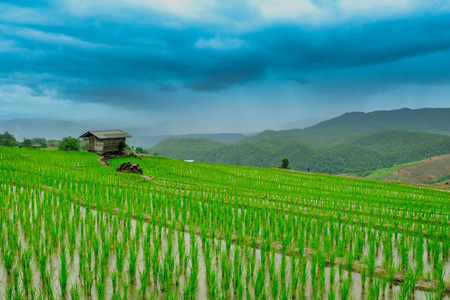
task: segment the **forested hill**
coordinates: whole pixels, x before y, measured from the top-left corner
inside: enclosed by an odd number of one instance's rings
[[[366,175],[371,171],[413,161],[421,160],[430,157],[450,153],[450,137],[442,135],[419,132],[413,132],[401,130],[387,130],[373,133],[365,134],[348,142],[322,147],[312,146],[300,140],[286,139],[279,139],[275,138],[230,144],[223,144],[201,139],[176,139],[161,143],[154,147],[150,148],[151,153],[156,152],[160,155],[181,159],[190,159],[215,163],[255,166],[278,167],[282,158],[288,158],[293,169],[298,170],[304,170],[308,168],[315,172],[331,172],[335,174],[347,173],[351,174]]]
[[[396,129],[412,131],[421,131],[446,135],[450,135],[450,108],[428,108],[412,110],[404,107],[404,109],[388,111],[377,111],[368,113],[358,112],[347,113],[340,116],[317,124],[302,130],[298,129],[278,131],[265,131],[257,135],[242,140],[243,143],[268,139],[299,140],[299,139],[316,146],[322,146],[352,141],[352,140],[365,134],[382,130],[392,129]]]

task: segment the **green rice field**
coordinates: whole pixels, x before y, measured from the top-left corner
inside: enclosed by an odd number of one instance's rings
[[[0,147],[0,299],[428,299],[450,299],[450,192],[423,187],[285,170],[185,162],[156,156],[141,158],[119,158],[111,160],[112,166],[100,165],[96,154],[84,152],[66,152],[35,149]],[[114,171],[120,164],[129,161],[137,162],[144,169],[144,175],[121,173]]]

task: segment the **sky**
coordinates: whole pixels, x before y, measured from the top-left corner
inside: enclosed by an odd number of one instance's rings
[[[348,112],[430,107],[450,107],[450,2],[445,0],[236,0],[56,0],[50,1],[20,0],[3,0],[0,4],[0,119],[31,118],[68,120],[94,124],[97,129],[143,127],[149,135],[168,134],[233,132],[248,133],[271,129],[301,128]]]

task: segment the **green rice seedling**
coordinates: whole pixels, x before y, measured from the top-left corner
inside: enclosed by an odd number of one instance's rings
[[[105,285],[103,281],[101,280],[97,280],[96,285],[97,297],[99,300],[103,300],[105,297]]]
[[[70,289],[70,295],[72,300],[78,300],[82,299],[82,291],[81,287],[78,282],[74,283],[73,283]]]
[[[278,299],[278,297],[280,290],[279,281],[278,272],[275,272],[273,275],[271,287],[272,299]]]
[[[207,292],[209,299],[216,299],[219,297],[218,284],[219,286],[218,281],[216,273],[212,270],[208,271],[210,272],[207,271]]]
[[[297,270],[296,262],[295,260],[295,256],[292,256],[291,259],[291,273],[290,290],[290,295],[292,299],[296,293],[298,285],[299,285],[299,273]]]
[[[381,277],[380,282],[380,288],[381,294],[383,297],[386,293],[386,289],[388,285],[386,277],[382,276],[384,277]]]
[[[445,272],[443,264],[441,261],[439,261],[434,265],[433,272],[433,278],[435,279],[436,283],[436,290],[438,291],[444,289],[445,289],[445,281],[444,283]]]
[[[327,299],[330,300],[334,300],[336,298],[335,291],[334,287],[332,286],[331,285],[327,294]]]
[[[247,283],[247,287],[249,285],[252,280],[254,276],[254,272],[255,268],[257,261],[256,263],[257,258],[255,254],[253,257],[252,252],[252,250],[249,248],[247,251],[247,266],[246,264],[247,270],[246,268],[245,282]]]
[[[387,281],[390,287],[392,287],[395,277],[396,270],[396,266],[395,265],[392,261],[392,258],[391,260],[388,264],[387,275],[386,273]]]
[[[349,277],[345,278],[347,279],[342,280],[342,282],[340,286],[340,295],[342,300],[346,300],[349,298],[350,292],[351,278]]]
[[[439,240],[435,239],[433,239],[431,244],[432,252],[432,256],[433,264],[435,265],[439,263],[440,261],[440,250],[441,246]]]
[[[53,283],[51,279],[53,277],[48,273],[46,272],[45,278],[47,278],[44,280],[45,286],[45,292],[47,296],[48,299],[54,299],[53,288]]]
[[[120,242],[118,243],[120,244],[116,246],[116,267],[119,275],[122,274],[124,265],[124,250],[123,246],[125,246]]]
[[[450,248],[450,241],[449,239],[445,239],[442,243],[442,256],[443,258],[447,258],[449,254]]]
[[[316,287],[314,290],[316,291],[316,295],[317,297],[321,297],[324,294],[325,290],[325,285],[326,275],[324,271],[320,269],[319,268],[316,282]]]
[[[101,282],[105,283],[107,276],[108,271],[107,266],[108,265],[104,266],[101,265],[98,272],[99,272],[97,279],[98,280],[103,281]]]
[[[318,270],[317,263],[318,265],[317,251],[316,254],[312,255],[310,273],[311,280],[313,287],[313,294],[317,287],[316,281],[317,273],[318,273],[317,268]]]
[[[362,289],[366,288],[365,287],[365,286],[367,275],[367,268],[365,264],[361,269],[360,273],[361,275],[361,277]]]
[[[84,272],[84,268],[86,268],[86,252],[85,243],[84,241],[80,241],[78,249],[78,258],[79,256],[78,262],[79,272],[80,274]]]
[[[270,278],[273,278],[273,276],[276,270],[276,258],[275,251],[272,251],[271,255],[269,255],[268,262],[268,269]]]
[[[353,277],[352,276],[353,268],[354,259],[353,256],[351,252],[349,252],[346,259],[346,266],[348,273],[349,278]]]
[[[112,293],[111,298],[111,300],[120,300],[122,299],[122,295],[121,297],[120,291],[117,290],[116,292]]]
[[[83,275],[83,284],[85,292],[87,295],[91,295],[92,290],[94,282],[94,277],[93,272],[89,269],[85,268]]]
[[[129,250],[129,254],[128,261],[129,262],[128,269],[128,277],[131,283],[132,282],[133,282],[135,278],[136,268],[136,264],[137,256],[136,249],[134,245],[134,243],[131,243]]]
[[[14,298],[14,287],[13,285],[9,285],[6,289],[5,292],[6,300],[13,300]]]
[[[119,274],[117,270],[116,270],[111,273],[112,292],[114,294],[116,293],[117,289],[117,285],[118,281],[117,280],[119,276]]]
[[[7,273],[8,276],[12,274],[15,253],[14,252],[10,247],[7,247],[3,252],[4,265],[6,269]]]
[[[264,299],[266,298],[265,279],[264,271],[262,267],[260,267],[257,273],[254,289],[255,298],[258,299]]]
[[[188,280],[189,293],[188,291],[189,297],[190,297],[196,298],[195,297],[197,290],[198,280],[199,266],[198,249],[195,239],[196,241],[195,235],[191,235],[191,271]],[[229,274],[227,274],[228,279],[227,277],[225,280],[229,280]]]
[[[370,300],[375,300],[379,299],[380,289],[380,281],[378,280],[374,280],[371,285],[369,289],[369,293],[367,299]]]
[[[110,251],[109,251],[111,247],[110,248],[110,243],[109,241],[105,241],[102,243],[101,250],[102,248],[101,255],[101,266],[102,268],[106,268],[108,264],[108,262]]]
[[[416,266],[417,272],[422,273],[424,268],[423,253],[424,255],[423,238],[419,237],[417,239],[419,240],[415,243],[417,244],[415,248],[416,256]]]
[[[93,272],[91,271],[95,271],[94,270],[92,266],[92,253],[91,251],[87,251],[87,253],[86,262],[88,271]]]
[[[343,272],[344,266],[342,261],[340,261],[338,265],[338,272],[340,281],[342,281],[343,277]]]
[[[222,258],[222,270],[221,289],[223,294],[226,298],[228,295],[229,290],[230,288],[231,272],[231,268],[232,267],[228,266],[227,260],[225,255],[223,255]]]
[[[281,289],[282,288],[283,290],[286,284],[286,251],[285,249],[282,253],[282,257],[280,269]]]
[[[240,285],[242,285],[241,277],[243,272],[243,265],[241,262],[240,256],[240,252],[239,248],[236,247],[234,252],[233,267],[234,272],[233,273],[232,280],[233,290],[236,291]]]
[[[330,262],[330,266],[329,281],[329,286],[334,286],[335,281],[336,271],[334,265],[333,266]]]
[[[19,288],[20,270],[18,268],[14,268],[12,272],[13,276],[14,289],[14,293],[15,295],[19,295],[20,291]]]
[[[66,248],[64,244],[62,242],[61,247],[60,260],[60,264],[59,281],[61,289],[61,293],[64,295],[67,289],[68,276],[69,276],[67,265],[66,256]]]
[[[240,283],[237,288],[236,292],[235,292],[237,300],[238,299],[243,299],[245,290],[244,283],[243,285],[241,280]]]
[[[299,288],[303,296],[305,291],[307,282],[308,280],[309,268],[307,265],[307,264],[306,260],[300,260],[300,269],[299,267],[300,273],[300,286]]]
[[[167,263],[167,254],[163,260],[163,264],[160,266],[158,274],[158,279],[160,286],[161,289],[164,293],[168,288],[170,289],[171,284],[169,270]]]
[[[399,298],[404,299],[409,299],[414,293],[414,291],[417,279],[417,274],[415,270],[409,269],[407,272],[407,276],[405,281],[402,287],[399,292]]]
[[[124,280],[123,284],[123,288],[122,299],[124,300],[128,299],[128,290],[130,285],[130,281],[128,280]]]
[[[435,292],[430,292],[426,294],[426,299],[429,300],[439,300],[443,298],[444,297],[446,288],[444,287],[437,287],[435,290]]]
[[[407,245],[403,244],[401,247],[401,266],[402,270],[407,270],[407,269],[409,265],[409,257],[408,253],[409,251],[409,247]]]
[[[21,261],[22,263],[22,280],[23,286],[25,293],[27,296],[30,290],[30,286],[32,278],[31,260],[32,254],[32,250],[25,249],[22,253]]]

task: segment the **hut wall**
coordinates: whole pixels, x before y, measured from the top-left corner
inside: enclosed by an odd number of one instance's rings
[[[100,151],[107,152],[116,152],[120,151],[120,144],[123,142],[125,142],[125,138],[117,138],[113,139],[106,139],[102,140],[103,142],[103,150]]]
[[[91,152],[95,152],[99,153],[106,152],[119,152],[120,150],[120,145],[121,143],[126,141],[126,138],[121,138],[103,139],[99,139],[95,137],[88,137],[90,138],[85,138],[87,150]]]
[[[104,141],[99,139],[96,139],[95,137],[93,148],[94,150],[92,151],[97,152],[103,152],[104,145]]]
[[[84,138],[84,139],[86,143],[87,151],[95,152],[95,142],[96,138],[94,137],[90,137],[88,138]]]

